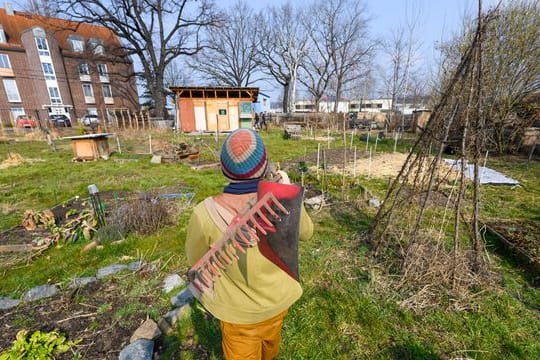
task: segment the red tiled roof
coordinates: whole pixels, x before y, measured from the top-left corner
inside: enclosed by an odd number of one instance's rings
[[[91,38],[97,38],[102,40],[105,47],[119,47],[120,43],[119,38],[110,30],[105,27],[55,18],[46,17],[29,13],[15,11],[13,15],[7,15],[5,8],[0,8],[0,23],[3,27],[8,43],[14,45],[21,45],[20,34],[26,30],[37,26],[54,35],[61,49],[70,51],[70,47],[68,41],[68,35],[79,35],[86,41]]]

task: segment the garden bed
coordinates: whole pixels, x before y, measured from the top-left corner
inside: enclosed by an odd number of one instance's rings
[[[540,277],[540,225],[532,221],[520,220],[508,220],[506,221],[490,222],[486,224],[488,231],[495,235],[506,248],[519,258],[524,261],[527,268],[534,272],[536,278]]]

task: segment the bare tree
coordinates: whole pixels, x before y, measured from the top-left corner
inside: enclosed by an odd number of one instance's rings
[[[269,75],[279,83],[283,88],[283,111],[290,112],[294,107],[296,92],[296,86],[298,75],[298,71],[307,49],[308,36],[302,24],[302,19],[304,14],[300,8],[293,8],[291,4],[288,2],[278,7],[270,7],[268,14],[260,24],[262,28],[261,34],[262,38],[260,49],[262,71]]]
[[[48,17],[56,17],[60,10],[57,1],[43,0],[23,0],[25,1],[20,1],[13,3],[25,11],[40,15]]]
[[[415,37],[415,32],[417,28],[419,17],[419,11],[411,16],[407,14],[405,27],[401,25],[391,30],[389,38],[384,42],[383,51],[387,55],[389,65],[386,69],[384,78],[386,91],[391,100],[391,121],[397,121],[396,116],[398,109],[398,102],[401,98],[402,106],[401,127],[403,130],[404,124],[403,112],[405,104],[405,98],[409,95],[411,78],[414,76],[415,68],[415,64],[419,50],[419,46]]]
[[[327,44],[333,68],[335,81],[335,96],[334,113],[336,111],[344,89],[348,84],[353,83],[367,74],[375,47],[375,42],[370,39],[368,31],[368,20],[366,16],[366,9],[360,0],[330,0],[318,2],[316,6],[321,13],[323,32],[328,43]]]
[[[201,36],[202,29],[218,25],[220,21],[220,16],[214,9],[214,5],[211,1],[167,0],[121,0],[117,1],[97,0],[59,0],[58,5],[64,15],[70,19],[75,21],[99,24],[113,30],[123,41],[123,49],[128,55],[133,55],[137,57],[142,68],[141,77],[154,105],[154,117],[164,117],[166,92],[164,85],[164,72],[168,65],[175,59],[183,55],[193,55],[200,51],[204,45]]]
[[[189,62],[191,68],[200,73],[205,78],[211,82],[220,85],[234,86],[238,87],[251,85],[260,79],[255,75],[258,67],[257,57],[260,39],[259,33],[258,18],[248,3],[241,0],[233,5],[226,13],[226,21],[219,31],[208,29],[207,33],[208,43],[206,48],[195,56],[194,60]]]
[[[179,63],[178,59],[173,61],[166,67],[164,75],[164,84],[166,88],[177,86],[186,86],[192,82],[192,77],[185,71],[186,67],[182,67]]]
[[[500,153],[513,152],[518,148],[523,130],[534,122],[534,118],[521,111],[524,100],[528,98],[537,87],[540,76],[540,4],[538,0],[512,2],[498,8],[496,18],[487,26],[482,54],[483,58],[483,65],[482,78],[484,91],[481,111],[487,123],[482,149]],[[449,73],[462,56],[464,45],[471,36],[470,23],[461,37],[457,38],[443,46],[444,55],[442,84],[448,79],[443,76]]]
[[[329,43],[328,34],[320,24],[326,20],[323,15],[316,6],[311,8],[304,22],[305,30],[309,40],[305,53],[304,61],[300,65],[301,73],[298,79],[305,87],[313,99],[315,111],[319,111],[319,106],[321,99],[325,94],[328,88],[333,72]]]

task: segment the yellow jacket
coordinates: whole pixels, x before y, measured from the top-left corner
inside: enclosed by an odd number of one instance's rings
[[[300,284],[277,266],[261,254],[257,246],[247,249],[246,254],[238,253],[240,259],[227,267],[222,276],[217,279],[214,285],[214,295],[203,294],[199,299],[206,309],[217,318],[224,321],[237,324],[254,324],[271,318],[285,310],[301,297],[302,291]],[[222,238],[223,234],[211,218],[205,205],[203,201],[196,206],[188,224],[186,242],[186,255],[190,267],[208,251],[211,246]],[[250,200],[254,198],[257,194],[249,194],[237,195],[224,193],[213,198],[222,203],[226,203],[229,209],[237,213],[242,211]],[[300,221],[300,240],[307,240],[313,235],[313,224],[303,206]]]

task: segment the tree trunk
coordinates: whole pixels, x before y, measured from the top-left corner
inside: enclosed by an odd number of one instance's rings
[[[289,113],[289,83],[285,83],[287,84],[283,85],[283,95],[282,104],[283,110],[285,113]]]

